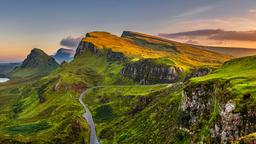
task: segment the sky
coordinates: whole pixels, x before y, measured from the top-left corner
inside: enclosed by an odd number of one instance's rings
[[[40,48],[49,54],[53,54],[59,47],[75,47],[75,46],[66,45],[65,40],[79,41],[84,34],[91,31],[107,31],[119,36],[125,30],[135,31],[154,35],[163,34],[170,34],[182,32],[210,29],[220,29],[224,31],[233,31],[239,34],[256,30],[256,0],[0,0],[0,62],[10,62],[23,60],[32,48]],[[171,38],[185,42],[194,42],[205,45],[211,45],[249,47],[256,48],[256,40],[246,41],[248,40],[212,40],[206,35],[202,37],[190,37],[186,36]]]

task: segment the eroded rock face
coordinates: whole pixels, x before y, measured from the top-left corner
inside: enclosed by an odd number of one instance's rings
[[[110,48],[107,53],[107,58],[109,61],[113,61],[124,60],[125,58],[124,54],[120,52],[113,52]]]
[[[139,82],[139,83],[148,85],[148,84],[167,83],[173,83],[178,81],[179,79],[179,74],[183,72],[182,71],[180,68],[167,66],[168,65],[158,64],[154,63],[152,59],[145,59],[137,62],[131,63],[126,64],[122,70],[121,73],[123,76],[134,80],[135,81]]]
[[[212,70],[209,68],[199,68],[193,71],[193,72],[189,74],[185,77],[184,81],[188,81],[190,78],[203,76],[209,74]]]
[[[87,42],[81,41],[78,46],[77,50],[76,51],[75,57],[79,56],[80,55],[86,51],[87,50],[88,50],[93,53],[97,53],[97,51],[98,51],[96,47],[93,43],[89,42]]]
[[[255,121],[256,113],[254,108],[249,109],[245,108],[242,112],[237,110],[236,111],[237,105],[229,96],[225,95],[218,94],[214,92],[214,86],[211,82],[207,84],[200,84],[196,86],[189,86],[184,89],[183,96],[183,103],[182,107],[183,113],[183,120],[181,125],[181,129],[185,129],[189,131],[192,137],[197,137],[196,139],[194,138],[195,142],[201,141],[204,136],[200,135],[199,129],[201,130],[206,127],[209,130],[207,134],[209,134],[211,143],[227,143],[238,139],[243,136],[256,131],[256,123]]]

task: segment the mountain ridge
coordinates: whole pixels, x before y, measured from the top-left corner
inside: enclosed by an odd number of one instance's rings
[[[8,74],[11,77],[29,77],[33,76],[46,75],[58,67],[58,63],[50,56],[40,49],[36,48],[33,48],[30,53],[27,57],[22,63],[19,67],[17,67],[12,71]]]

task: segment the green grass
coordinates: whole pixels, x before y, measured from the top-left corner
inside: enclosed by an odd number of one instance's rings
[[[180,86],[176,85],[172,87],[165,84],[160,85],[141,86],[139,85],[123,86],[104,86],[90,89],[84,97],[84,102],[89,106],[95,121],[98,135],[102,143],[163,143],[178,142],[176,135],[174,133],[177,129],[178,114],[180,113],[179,109],[179,105],[181,102],[181,91],[178,91]],[[104,111],[104,114],[101,112]]]
[[[27,124],[15,126],[8,127],[3,130],[7,132],[7,133],[16,134],[23,134],[27,135],[37,132],[50,128],[52,126],[46,121],[42,121],[37,123],[31,124]]]
[[[45,141],[43,142],[55,143],[60,142],[77,143],[83,141],[87,142],[89,139],[89,128],[86,121],[82,116],[84,110],[78,100],[79,96],[86,88],[101,84],[134,84],[134,82],[124,78],[119,74],[123,65],[121,62],[116,62],[108,61],[104,55],[107,51],[107,49],[102,51],[101,56],[90,53],[86,53],[82,56],[71,62],[63,65],[49,75],[42,78],[38,77],[22,79],[15,79],[7,83],[0,86],[0,102],[4,105],[0,105],[3,109],[0,110],[0,142],[10,139],[20,142],[30,142],[34,143]],[[103,113],[110,110],[103,107],[102,109],[98,108],[98,118],[108,119],[110,118]],[[45,120],[43,123],[40,121]],[[34,71],[28,71],[32,73]]]
[[[251,100],[246,102],[249,107],[251,107],[255,106],[256,102],[256,88],[255,90],[256,79],[255,75],[256,71],[256,56],[249,56],[251,57],[240,58],[229,61],[224,64],[221,68],[217,69],[214,73],[201,77],[191,79],[192,84],[193,83],[199,83],[203,82],[208,81],[220,80],[228,82],[230,86],[227,88],[233,97],[237,104],[244,103],[243,100],[243,96],[247,94],[251,95],[250,99]]]
[[[96,54],[88,51],[77,57],[70,63],[64,64],[50,74],[44,77],[36,77],[32,79],[26,78],[16,79],[0,86],[0,144],[10,139],[18,143],[87,143],[89,139],[89,128],[87,123],[82,116],[84,110],[78,100],[79,95],[85,90],[89,89],[87,95],[83,98],[91,111],[96,124],[97,134],[99,136],[101,143],[155,143],[189,143],[192,138],[188,133],[180,128],[182,112],[181,108],[182,100],[182,91],[183,85],[179,84],[170,85],[164,84],[160,84],[143,86],[133,81],[123,77],[120,73],[124,65],[128,62],[141,60],[143,58],[153,58],[155,63],[160,64],[180,66],[183,68],[193,68],[196,66],[202,66],[209,65],[213,67],[220,65],[223,61],[230,58],[222,55],[215,57],[215,53],[204,51],[204,57],[200,57],[197,50],[192,51],[190,46],[174,42],[172,43],[158,39],[150,39],[147,37],[141,38],[148,43],[148,48],[144,48],[136,44],[130,39],[113,36],[108,40],[109,34],[104,33],[94,33],[87,41],[96,42],[95,46],[100,46],[100,50]],[[193,78],[187,85],[216,81],[221,82],[230,82],[225,89],[232,93],[232,97],[238,104],[238,110],[242,110],[246,105],[249,108],[255,105],[255,92],[254,85],[256,84],[255,71],[255,61],[253,57],[249,57],[250,60],[244,59],[240,59],[228,62],[221,68],[209,75],[197,78]],[[219,112],[218,108],[220,104],[216,96],[209,118],[204,120],[202,128],[198,130],[197,138],[203,141],[209,137],[209,131],[208,127],[214,122]],[[106,56],[110,48],[123,52],[128,58],[124,61],[110,61]],[[169,51],[166,46],[174,46],[182,54],[174,53],[166,53]],[[244,94],[252,94],[250,100],[244,102],[243,99]],[[20,72],[21,75],[30,75],[35,71],[26,69],[29,71]],[[103,35],[99,40],[94,38]]]

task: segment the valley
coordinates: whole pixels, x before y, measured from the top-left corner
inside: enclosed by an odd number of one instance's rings
[[[7,73],[11,80],[5,83],[0,83],[0,143],[30,143],[34,144],[47,143],[72,143],[133,144],[153,143],[151,144],[188,143],[252,143],[255,139],[256,125],[255,120],[256,114],[255,86],[256,56],[237,58],[224,54],[196,48],[190,45],[136,32],[124,31],[120,37],[107,32],[88,32],[78,45],[73,61],[58,63],[40,49],[33,49],[20,66]]]

